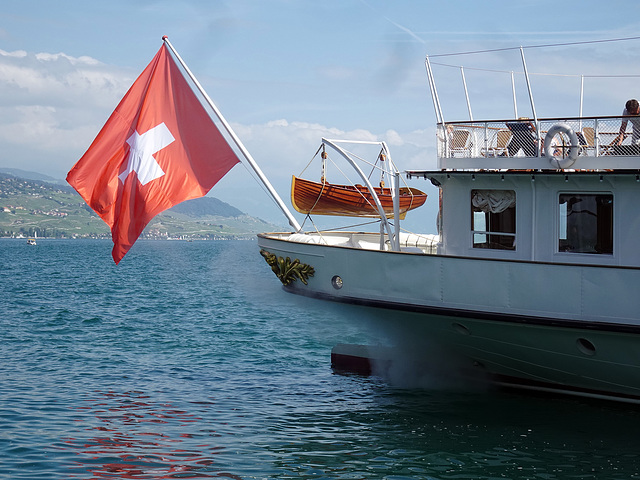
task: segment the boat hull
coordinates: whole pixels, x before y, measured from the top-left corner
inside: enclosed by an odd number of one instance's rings
[[[292,181],[291,197],[292,204],[297,211],[304,214],[368,217],[380,217],[379,213],[372,196],[367,187],[342,185],[326,183],[318,183],[293,176]],[[420,207],[425,203],[427,195],[415,188],[401,188],[399,198],[399,215],[402,220],[408,211]],[[390,188],[375,188],[376,193],[387,216],[393,216],[393,205]]]
[[[403,331],[426,352],[433,344],[453,355],[462,365],[501,383],[523,387],[640,402],[640,323],[636,312],[640,312],[640,299],[633,289],[640,281],[640,269],[630,268],[536,263],[369,250],[341,245],[328,245],[287,241],[285,236],[263,234],[259,236],[259,247],[279,257],[294,259],[313,267],[314,273],[306,282],[294,281],[284,287],[288,292],[359,306],[365,314],[377,317],[397,330]]]

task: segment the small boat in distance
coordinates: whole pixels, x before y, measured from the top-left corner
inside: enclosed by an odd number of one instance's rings
[[[381,217],[368,187],[361,185],[345,185],[316,182],[292,176],[291,198],[292,204],[296,211],[306,214],[364,217]],[[399,218],[404,219],[407,212],[423,205],[428,196],[417,188],[404,187],[399,189]],[[393,218],[393,202],[391,188],[376,187],[374,189],[386,214]]]
[[[34,233],[34,237],[29,237],[27,240],[27,245],[37,245],[37,240],[36,242],[37,237],[37,233]]]

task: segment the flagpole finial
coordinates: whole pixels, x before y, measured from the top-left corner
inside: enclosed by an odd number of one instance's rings
[[[167,35],[163,35],[162,38],[163,42],[164,41],[168,40],[168,36]]]

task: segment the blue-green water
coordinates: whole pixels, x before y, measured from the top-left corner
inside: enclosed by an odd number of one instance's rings
[[[259,253],[255,242],[138,242],[117,268],[111,261],[109,241],[39,240],[37,247],[28,247],[23,240],[0,240],[0,479],[147,479],[174,478],[294,479],[640,479],[640,407],[559,397],[541,397],[501,391],[440,387],[400,388],[387,379],[335,374],[330,367],[330,349],[336,343],[369,341],[366,319],[354,318],[354,310],[285,294]]]

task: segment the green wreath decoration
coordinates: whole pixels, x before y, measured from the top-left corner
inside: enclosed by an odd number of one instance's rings
[[[292,260],[288,257],[285,258],[277,256],[261,248],[260,253],[275,274],[280,280],[284,286],[290,285],[290,284],[299,279],[302,283],[306,285],[308,284],[307,279],[315,274],[315,272],[313,267],[307,264],[300,263],[299,259]]]

